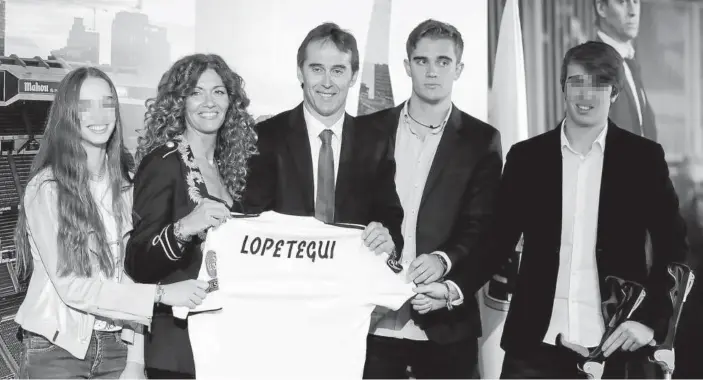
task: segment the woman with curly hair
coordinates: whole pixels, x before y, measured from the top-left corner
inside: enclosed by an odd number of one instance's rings
[[[180,59],[164,74],[159,84],[156,98],[148,100],[144,134],[138,139],[137,158],[139,165],[134,182],[134,230],[127,247],[126,270],[136,281],[146,283],[167,283],[197,278],[202,260],[201,244],[208,228],[220,225],[229,218],[234,202],[238,201],[245,185],[248,158],[256,153],[255,122],[246,109],[249,104],[242,78],[230,69],[219,55],[196,54]],[[157,304],[145,353],[147,373],[150,378],[195,378],[194,360],[187,329],[187,322],[173,318],[172,307]]]
[[[19,277],[31,276],[26,296],[15,317],[24,347],[20,368],[20,378],[117,378],[121,375],[129,378],[144,377],[143,340],[142,334],[132,335],[135,344],[129,346],[121,340],[122,325],[132,321],[143,326],[149,326],[155,303],[194,307],[205,297],[206,282],[193,280],[165,286],[133,283],[123,272],[124,244],[131,227],[132,182],[130,172],[132,159],[124,146],[116,89],[106,74],[95,68],[82,67],[67,74],[59,85],[48,118],[40,149],[33,162],[29,181],[24,193],[15,235]]]

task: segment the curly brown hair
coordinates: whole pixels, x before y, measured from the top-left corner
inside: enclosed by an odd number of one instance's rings
[[[137,166],[143,157],[161,145],[183,134],[186,128],[185,113],[186,98],[193,92],[202,73],[208,69],[213,69],[221,78],[229,94],[230,104],[224,122],[218,133],[214,158],[220,163],[219,172],[230,194],[235,200],[239,200],[246,184],[247,166],[248,159],[253,155],[258,153],[256,147],[257,136],[254,129],[255,121],[247,111],[250,101],[246,95],[243,78],[233,71],[218,54],[194,54],[178,59],[162,77],[158,85],[157,96],[146,101],[145,127],[142,135],[138,139],[138,146],[136,152]]]

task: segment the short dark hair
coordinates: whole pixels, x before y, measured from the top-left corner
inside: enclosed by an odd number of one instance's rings
[[[563,91],[565,85],[568,66],[573,63],[581,65],[589,74],[598,76],[601,79],[613,85],[614,93],[620,92],[622,85],[624,76],[623,65],[623,58],[614,48],[605,43],[597,41],[590,41],[571,48],[566,53],[563,60],[561,71],[561,78],[560,82]]]
[[[422,38],[441,39],[449,39],[453,41],[455,45],[455,51],[457,58],[457,62],[461,62],[464,44],[461,34],[456,27],[450,24],[431,19],[428,19],[416,26],[410,33],[406,43],[406,50],[408,58],[409,59],[412,53],[416,48],[418,43]]]
[[[351,53],[351,64],[352,72],[355,73],[359,71],[359,54],[355,37],[349,32],[342,29],[335,23],[328,22],[320,25],[311,30],[302,42],[297,53],[297,63],[299,68],[302,68],[306,58],[306,50],[309,44],[316,41],[328,41],[334,43],[338,50]]]
[[[600,26],[601,20],[602,18],[598,12],[598,5],[599,3],[603,3],[606,5],[610,5],[610,0],[593,0],[593,2],[592,2],[595,15],[595,24],[596,26]]]

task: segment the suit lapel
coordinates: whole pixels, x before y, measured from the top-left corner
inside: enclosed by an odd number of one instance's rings
[[[562,221],[563,189],[563,162],[561,138],[562,128],[561,123],[558,126],[545,134],[544,146],[541,153],[542,158],[539,162],[540,168],[536,180],[542,183],[539,187],[543,189],[540,199],[545,203],[537,209],[544,214],[540,218],[545,224],[545,228],[553,231],[545,236],[552,236],[554,239],[554,251],[558,256],[561,239]]]
[[[617,145],[619,141],[620,130],[610,119],[607,132],[603,162],[599,200],[596,248],[597,257],[602,253],[602,246],[605,235],[610,229],[607,224],[611,218],[608,212],[614,209],[615,195],[613,191],[619,170],[617,168],[617,156],[619,149]]]
[[[638,113],[637,106],[637,94],[634,94],[630,85],[626,79],[624,82],[624,88],[628,98],[631,105],[629,108],[632,120],[634,125],[638,128],[638,134],[642,135],[642,129],[640,121],[640,117]],[[641,111],[644,111],[644,109],[641,104]]]
[[[295,164],[300,184],[301,193],[304,203],[305,209],[314,213],[314,197],[313,193],[314,189],[314,179],[312,169],[312,162],[311,149],[306,125],[303,112],[303,103],[291,111],[289,122],[289,132],[286,141],[291,155]]]
[[[387,115],[384,119],[382,126],[385,127],[390,128],[390,134],[392,139],[393,149],[395,149],[395,145],[397,133],[403,108],[404,108],[406,102],[404,102],[389,111]]]
[[[353,161],[354,143],[354,121],[352,117],[345,113],[341,141],[341,149],[337,176],[335,188],[335,210],[342,210],[341,203],[345,198],[351,184],[352,186],[354,165]],[[338,212],[335,212],[335,220],[339,216]]]
[[[425,202],[426,198],[438,181],[443,170],[451,163],[451,159],[460,144],[460,137],[459,132],[462,127],[461,120],[461,115],[459,109],[453,104],[451,114],[446,125],[438,146],[426,181],[420,206]]]

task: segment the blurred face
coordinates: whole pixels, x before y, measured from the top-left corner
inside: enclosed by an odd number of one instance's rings
[[[433,39],[425,37],[419,40],[415,49],[409,58],[404,63],[407,75],[411,76],[413,91],[422,101],[434,104],[451,97],[453,84],[460,76],[463,69],[463,63],[458,63],[454,42],[449,39]]]
[[[611,102],[615,100],[615,96],[611,96],[612,89],[612,85],[602,82],[595,76],[588,74],[582,66],[576,63],[568,64],[566,80],[564,91],[567,115],[577,126],[586,127],[599,127],[606,124],[608,116]]]
[[[637,37],[639,27],[640,11],[640,0],[605,0],[597,2],[597,11],[600,17],[600,25],[604,32],[611,36],[621,41],[629,41]]]
[[[101,78],[87,77],[83,83],[80,90],[78,106],[79,108],[80,128],[82,140],[84,145],[99,147],[105,147],[111,136],[115,128],[116,122],[116,115],[117,99],[115,99],[108,83]]]
[[[310,42],[306,48],[306,57],[302,67],[298,68],[298,79],[303,84],[304,100],[310,112],[324,118],[340,115],[344,112],[348,91],[354,85],[358,73],[353,73],[351,63],[352,52],[341,52],[333,42],[322,40]]]
[[[212,69],[207,69],[201,75],[195,87],[190,95],[186,98],[185,111],[185,116],[187,127],[204,134],[216,134],[224,122],[230,102],[227,90],[220,76]]]

